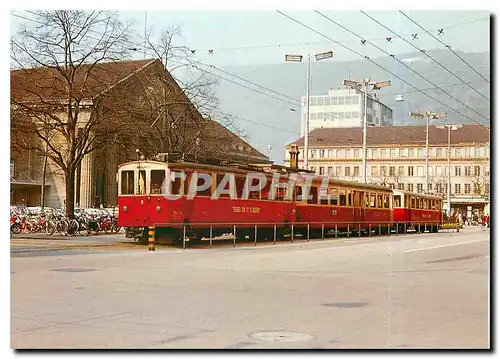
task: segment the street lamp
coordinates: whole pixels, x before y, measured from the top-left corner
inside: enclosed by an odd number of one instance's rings
[[[304,159],[303,166],[307,171],[308,167],[308,162],[309,152],[308,154],[309,146],[309,130],[310,108],[310,86],[311,74],[310,76],[311,68],[311,54],[308,54],[307,84],[306,104],[306,121],[304,143]],[[320,61],[326,59],[334,57],[333,51],[323,52],[324,53],[315,54],[316,61]],[[303,56],[301,55],[285,55],[285,61],[290,62],[302,62]]]
[[[429,111],[424,112],[426,113],[409,112],[409,116],[415,119],[421,119],[426,118],[426,130],[425,165],[425,181],[426,185],[425,193],[429,192],[428,191],[429,181],[428,175],[429,171],[429,125],[430,119],[437,119],[447,117],[446,113],[436,113]]]
[[[448,181],[447,202],[447,214],[449,218],[451,215],[451,160],[451,132],[463,127],[463,125],[459,124],[455,124],[457,125],[440,125],[435,127],[441,129],[448,128]]]
[[[363,179],[364,183],[367,183],[367,132],[367,111],[368,89],[375,90],[379,90],[383,87],[391,86],[391,81],[370,81],[370,78],[364,78],[362,82],[355,81],[349,80],[344,80],[343,85],[359,91],[362,87],[364,94],[364,107],[363,130],[363,157],[362,155],[363,163],[362,165],[363,169]]]

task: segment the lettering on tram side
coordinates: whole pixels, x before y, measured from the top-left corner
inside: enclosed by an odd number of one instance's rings
[[[260,213],[260,207],[249,207],[241,206],[243,207],[237,206],[233,206],[233,212],[236,213],[253,213],[257,214]]]
[[[246,174],[244,185],[239,199],[249,199],[250,194],[261,191],[268,187],[267,199],[274,200],[278,197],[286,201],[291,201],[296,186],[300,186],[303,190],[296,197],[296,201],[311,200],[313,197],[310,191],[315,176],[307,174],[298,174],[294,173],[284,176],[279,173],[274,173],[271,179],[264,174],[259,172]],[[187,194],[187,199],[193,199],[196,194],[208,190],[212,187],[213,176],[206,173],[191,172],[190,179],[188,185],[186,179],[189,177],[182,171],[169,171],[162,185],[162,193],[165,199],[170,200],[176,200],[182,198],[183,193],[173,193],[172,189],[175,183],[186,182]],[[211,200],[218,199],[223,195],[232,199],[238,199],[235,174],[226,172],[222,178],[218,177],[218,184],[211,195]],[[319,199],[336,198],[339,202],[339,196],[336,192],[332,193],[328,191],[329,178],[323,177],[319,188],[318,195]],[[251,209],[249,213],[259,213]],[[271,185],[267,186],[269,180],[271,180]]]

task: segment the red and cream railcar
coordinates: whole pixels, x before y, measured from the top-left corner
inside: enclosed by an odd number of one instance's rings
[[[265,229],[274,229],[274,225],[292,223],[295,219],[295,209],[292,199],[287,200],[286,188],[278,188],[274,200],[267,199],[272,181],[272,174],[261,173],[267,177],[267,185],[261,190],[249,192],[247,199],[241,199],[246,175],[253,171],[235,168],[183,162],[175,163],[167,163],[155,161],[135,161],[119,165],[118,177],[119,191],[118,203],[119,207],[119,225],[125,227],[146,227],[151,226],[167,229],[167,237],[179,238],[184,224],[188,224],[190,238],[199,238],[209,235],[210,226],[214,235],[225,233],[233,230],[233,225],[237,225],[237,230],[240,235],[245,234],[247,229],[252,229],[258,224],[260,234],[266,233]],[[212,196],[227,173],[234,179],[234,186],[227,185],[224,189],[229,191],[233,186],[236,193],[225,193],[220,195],[217,200],[212,200]],[[204,190],[197,191],[190,199],[189,193],[191,185],[195,188],[198,184],[201,188],[208,177],[211,185]],[[170,194],[179,197],[176,199],[166,198],[164,188],[171,181]]]
[[[442,199],[441,197],[400,190],[393,190],[394,216],[394,220],[397,224],[400,231],[404,231],[404,228],[417,227],[420,225],[421,229],[426,227],[432,232],[437,232],[442,222]]]
[[[305,225],[314,231],[323,226],[332,229],[344,230],[348,229],[366,231],[377,228],[380,224],[380,231],[386,234],[393,223],[392,198],[392,191],[386,187],[331,179],[327,180],[327,188],[321,188],[324,177],[315,177],[311,185],[308,199],[296,200],[297,220],[296,226]],[[305,192],[305,185],[300,185],[295,187],[297,195]],[[319,192],[327,190],[323,195]]]

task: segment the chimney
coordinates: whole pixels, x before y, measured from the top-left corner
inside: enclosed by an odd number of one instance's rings
[[[290,156],[290,167],[293,169],[298,169],[298,156],[300,153],[299,148],[298,150],[298,145],[294,144],[293,143],[290,147],[290,152],[289,150]]]

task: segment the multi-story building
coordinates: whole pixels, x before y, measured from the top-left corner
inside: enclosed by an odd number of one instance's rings
[[[310,103],[309,131],[319,128],[358,127],[363,126],[364,108],[364,93],[360,91],[348,88],[342,89],[330,90],[326,96],[310,96]],[[389,126],[393,124],[393,119],[392,110],[377,99],[376,94],[369,94],[367,104],[367,123],[372,126]],[[301,126],[301,136],[305,135],[305,128],[307,112],[307,104],[305,95],[302,99]]]
[[[465,211],[484,210],[489,201],[490,192],[489,129],[479,125],[464,125],[463,127],[451,132],[450,153],[451,188],[448,188],[448,130],[430,126],[429,131],[429,185],[425,186],[425,126],[396,126],[368,127],[367,138],[367,182],[422,193],[442,194],[446,200],[446,194],[450,190],[452,211],[456,210]],[[327,129],[316,129],[309,134],[309,169],[321,175],[326,175],[343,180],[363,182],[362,153],[362,130],[358,128],[331,128]],[[299,168],[303,162],[303,137],[295,142],[299,147]],[[289,162],[290,156],[287,145],[285,162]]]

